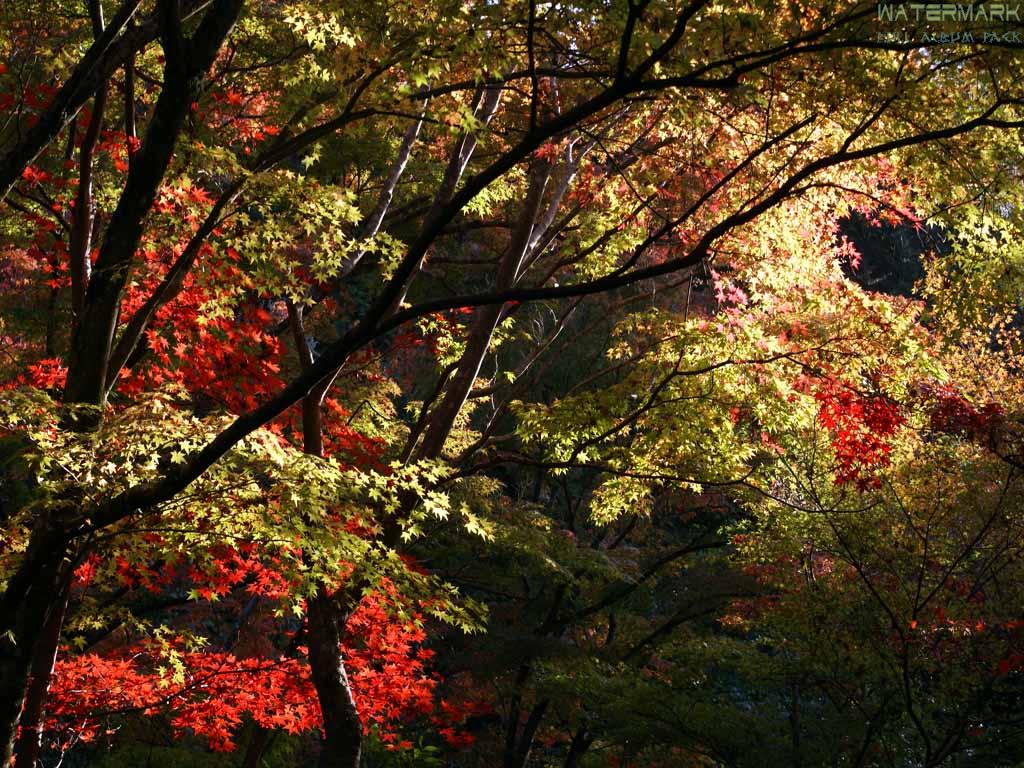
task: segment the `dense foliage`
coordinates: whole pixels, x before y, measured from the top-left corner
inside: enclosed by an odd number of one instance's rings
[[[9,0],[0,14],[0,763],[40,766],[682,766],[1018,766],[1024,758],[1024,386],[1021,372],[1024,83],[1018,24],[994,13],[975,21],[884,17],[876,4],[583,0],[574,4],[448,0]]]

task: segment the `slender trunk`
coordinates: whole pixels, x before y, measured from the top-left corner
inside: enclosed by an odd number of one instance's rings
[[[574,735],[564,764],[564,768],[578,768],[579,761],[588,750],[593,741],[593,737],[587,731],[585,727],[581,727]]]
[[[106,83],[97,90],[93,105],[93,112],[80,148],[79,163],[79,181],[71,226],[69,255],[71,278],[72,310],[76,320],[84,308],[86,291],[89,281],[91,269],[90,251],[93,233],[93,207],[92,176],[93,154],[101,130],[107,94]]]
[[[61,631],[70,596],[70,572],[65,572],[63,579],[61,596],[47,620],[35,650],[19,725],[19,733],[14,748],[16,768],[36,768],[40,755],[44,722],[45,706],[58,649]]]
[[[348,606],[322,591],[308,601],[307,640],[311,673],[321,709],[324,734],[318,768],[358,768],[361,751],[362,727],[340,650]],[[318,456],[323,453],[322,402],[327,387],[319,386],[302,400],[303,443],[305,453]],[[312,353],[307,341],[300,307],[289,303],[289,317],[301,366],[306,368],[313,364]]]
[[[311,672],[321,709],[324,735],[319,762],[320,768],[358,768],[361,752],[362,726],[340,651],[343,630],[348,613],[359,596],[319,594],[308,601],[307,639]],[[376,234],[393,198],[394,191],[407,163],[422,124],[422,111],[420,120],[408,129],[403,139],[398,155],[375,207],[361,228],[360,237],[367,238]],[[323,455],[322,402],[339,369],[317,384],[301,401],[304,451],[314,455]],[[306,337],[301,308],[289,303],[289,319],[301,367],[306,370],[315,363]],[[344,268],[344,274],[352,270],[364,254],[361,249]]]
[[[241,768],[260,768],[263,757],[273,740],[275,732],[269,729],[257,726],[253,732],[248,744],[243,760],[241,764]]]
[[[538,728],[546,712],[550,702],[546,700],[542,700],[533,707],[517,739],[515,735],[518,723],[510,724],[512,728],[512,742],[506,752],[503,764],[504,768],[526,768]]]
[[[22,563],[9,581],[0,601],[0,765],[8,765],[12,756],[17,729],[26,695],[34,657],[48,624],[60,603],[62,573],[68,542],[52,522],[48,514],[44,514],[33,533]]]
[[[429,417],[417,455],[421,458],[436,458],[441,454],[445,441],[475,382],[487,353],[492,335],[504,312],[504,305],[495,304],[481,307],[475,310],[464,352],[441,401]],[[530,183],[523,209],[512,240],[500,263],[495,285],[495,290],[504,290],[514,286],[534,232],[548,176],[547,168],[535,167],[530,179]]]
[[[358,768],[360,762],[362,731],[360,720],[340,651],[343,623],[341,606],[327,595],[321,594],[309,600],[307,631],[311,674],[321,708],[324,734],[318,768]]]

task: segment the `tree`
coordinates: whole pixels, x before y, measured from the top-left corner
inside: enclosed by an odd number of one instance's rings
[[[396,628],[416,609],[470,630],[481,624],[477,606],[454,596],[443,571],[425,574],[407,562],[411,547],[449,516],[485,541],[494,535],[480,511],[495,505],[497,472],[537,471],[535,504],[549,479],[565,475],[570,534],[584,499],[598,525],[639,513],[673,483],[693,491],[745,482],[787,447],[781,433],[805,434],[812,403],[832,433],[839,481],[870,491],[902,419],[888,390],[864,393],[836,364],[856,357],[868,377],[886,359],[877,329],[900,333],[903,388],[919,361],[920,334],[903,308],[858,294],[830,263],[839,218],[853,207],[907,219],[970,197],[986,185],[999,191],[1017,172],[1011,129],[1020,128],[1019,59],[1001,45],[958,51],[877,38],[875,6],[852,4],[839,10],[645,2],[622,5],[347,4],[129,2],[115,8],[63,6],[47,25],[19,3],[3,42],[14,65],[0,73],[12,111],[0,167],[7,208],[5,279],[48,307],[43,328],[17,316],[5,330],[16,349],[3,417],[11,449],[0,636],[0,719],[7,760],[20,724],[40,725],[62,630],[95,610],[74,588],[75,575],[97,558],[115,604],[134,583],[187,589],[190,610],[244,588],[303,619],[302,629],[263,655],[292,658],[304,640],[325,727],[321,765],[356,765],[368,717],[340,654],[346,627],[383,583],[393,585]],[[556,639],[632,595],[612,569],[591,610],[568,599],[572,581],[543,590],[537,636]],[[505,764],[525,765],[550,703],[524,704],[533,660],[517,665],[506,726]],[[607,330],[593,352],[610,356],[609,372],[571,369],[545,394],[542,385],[563,339],[581,331],[583,315]],[[720,312],[692,312],[679,287],[710,276]],[[685,611],[626,639],[642,650],[687,620]],[[515,521],[508,544],[543,554],[546,546]],[[34,53],[59,44],[78,55],[33,70]],[[566,759],[580,760],[594,736],[580,723]],[[721,540],[699,537],[646,575]],[[778,394],[801,394],[801,410],[772,404]],[[266,712],[238,705],[264,727],[272,723]],[[175,627],[167,617],[149,633],[159,639]],[[849,317],[829,317],[829,301],[841,302]],[[963,164],[936,167],[954,149]],[[703,394],[708,379],[727,394]],[[218,659],[208,647],[197,669]]]

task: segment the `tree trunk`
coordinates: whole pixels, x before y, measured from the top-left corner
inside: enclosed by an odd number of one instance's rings
[[[58,649],[61,630],[70,595],[71,572],[66,570],[62,579],[61,597],[51,612],[36,647],[19,724],[21,728],[14,747],[16,768],[36,768],[40,755],[46,702]]]
[[[586,728],[581,727],[574,735],[565,761],[564,768],[578,768],[580,758],[588,751],[590,746],[593,742],[593,737],[587,732]]]
[[[507,747],[503,764],[504,768],[526,768],[529,757],[537,731],[549,705],[549,700],[542,700],[533,707],[517,739],[518,723],[510,723],[510,739]]]
[[[8,765],[12,756],[16,734],[27,692],[34,656],[49,622],[60,605],[61,582],[67,542],[45,514],[33,534],[23,561],[9,582],[0,602],[0,765]],[[60,622],[55,621],[58,633]]]
[[[142,145],[129,170],[127,183],[105,231],[95,270],[90,280],[83,309],[72,340],[65,393],[65,403],[101,406],[105,403],[107,370],[123,292],[134,256],[142,236],[144,220],[151,208],[170,162],[176,142],[192,102],[199,94],[207,72],[240,11],[243,0],[216,0],[207,12],[194,36],[188,41],[181,36],[179,10],[174,0],[161,2],[162,24],[165,51],[164,86],[159,96]]]
[[[86,291],[89,281],[91,269],[90,252],[93,233],[93,206],[92,177],[93,153],[101,131],[107,94],[106,83],[97,90],[93,103],[93,113],[80,149],[79,164],[79,184],[72,218],[69,251],[71,279],[72,311],[76,320],[84,308]]]
[[[311,672],[321,709],[324,735],[318,768],[358,768],[361,752],[362,727],[340,650],[348,607],[322,591],[308,601],[307,640]],[[321,401],[326,393],[326,385],[319,385],[302,400],[302,416],[304,452],[320,457],[323,450]],[[289,317],[301,367],[308,368],[313,362],[312,353],[307,341],[300,307],[289,303]]]
[[[273,740],[275,731],[258,726],[256,726],[249,741],[243,760],[241,764],[241,768],[259,768],[262,762],[263,756]]]
[[[504,305],[495,304],[481,307],[475,310],[464,352],[441,401],[429,415],[418,452],[409,452],[421,458],[433,459],[440,456],[445,442],[475,382],[487,353],[492,335],[504,313]],[[494,290],[504,290],[514,286],[527,253],[535,228],[548,176],[548,168],[534,167],[521,215],[511,242],[500,263]]]
[[[308,601],[308,635],[309,659],[313,682],[316,689],[322,713],[324,737],[318,767],[323,768],[358,768],[361,752],[362,727],[340,651],[343,623],[340,607],[328,595],[320,594]]]

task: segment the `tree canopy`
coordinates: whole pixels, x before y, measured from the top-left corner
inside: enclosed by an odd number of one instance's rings
[[[0,14],[0,762],[22,768],[53,765],[550,767],[1018,766],[1024,757],[1024,380],[1020,368],[1024,280],[1024,62],[1016,4],[710,3],[703,0],[582,0],[573,4],[482,0],[9,0]]]

